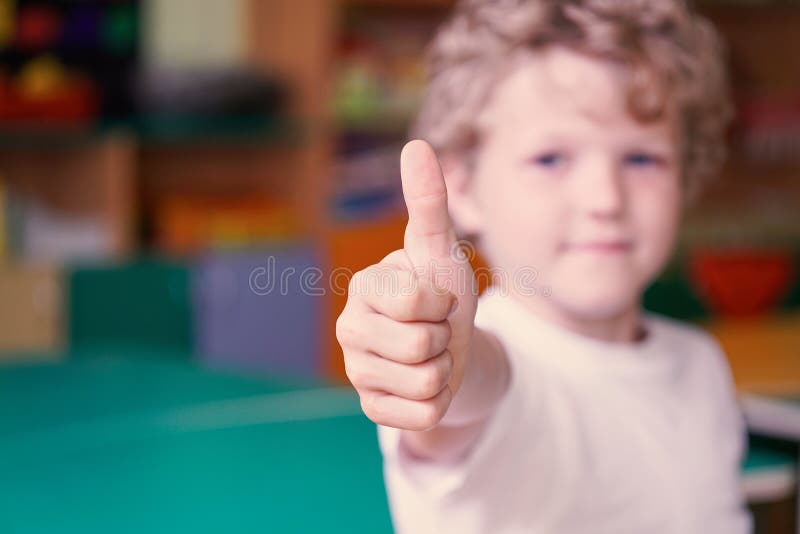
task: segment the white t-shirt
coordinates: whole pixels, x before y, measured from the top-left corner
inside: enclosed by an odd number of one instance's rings
[[[494,333],[505,347],[512,366],[511,386],[467,458],[451,465],[415,459],[400,445],[398,429],[379,426],[379,439],[384,458],[384,473],[395,530],[400,534],[494,534],[527,533],[568,534],[739,534],[751,531],[751,521],[740,489],[739,470],[745,435],[725,357],[716,341],[699,329],[655,314],[645,313],[643,319],[648,335],[638,343],[613,343],[582,336],[537,317],[509,297],[493,294],[481,297],[475,322],[478,326]]]

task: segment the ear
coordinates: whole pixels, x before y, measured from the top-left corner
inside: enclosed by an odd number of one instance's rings
[[[468,165],[464,158],[451,155],[445,155],[440,158],[440,162],[447,187],[449,210],[458,234],[462,236],[477,236],[482,232],[481,212],[474,194],[473,182]]]

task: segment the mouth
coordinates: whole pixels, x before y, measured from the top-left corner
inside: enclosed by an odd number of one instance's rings
[[[562,248],[566,252],[588,253],[597,254],[622,254],[630,252],[633,246],[631,241],[620,240],[618,241],[595,241],[587,242],[565,243]]]

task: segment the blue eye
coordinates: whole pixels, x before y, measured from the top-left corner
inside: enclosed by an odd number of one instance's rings
[[[652,165],[660,163],[661,159],[659,157],[650,155],[645,153],[634,153],[626,156],[626,162],[633,165],[637,166],[641,166]]]
[[[547,167],[553,167],[563,162],[564,157],[560,154],[556,153],[547,153],[540,156],[534,157],[531,161],[540,166]]]

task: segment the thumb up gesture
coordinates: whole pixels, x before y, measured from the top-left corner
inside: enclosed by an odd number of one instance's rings
[[[467,363],[477,300],[472,269],[459,247],[448,210],[447,191],[441,168],[432,148],[424,141],[412,141],[404,147],[401,157],[402,186],[409,217],[404,239],[404,248],[391,253],[378,263],[355,274],[350,283],[348,301],[337,323],[337,338],[343,349],[347,375],[359,394],[362,408],[367,416],[376,423],[408,430],[426,430],[436,426],[445,414],[462,380]]]

